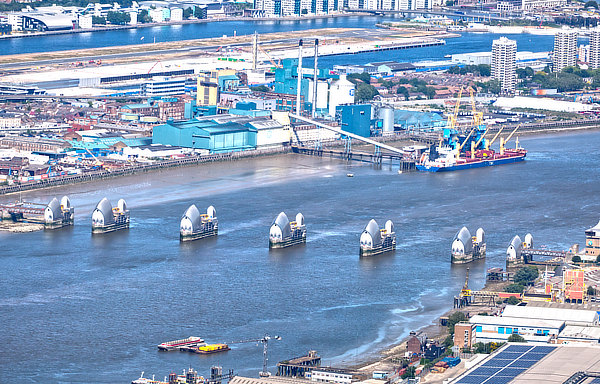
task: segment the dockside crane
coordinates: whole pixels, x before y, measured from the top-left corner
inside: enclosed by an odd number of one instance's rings
[[[455,105],[454,111],[452,115],[448,117],[448,126],[450,129],[454,129],[457,121],[460,104],[461,98],[462,98],[463,88],[460,88]]]
[[[274,336],[272,337],[267,334],[264,337],[255,339],[241,340],[228,343],[229,344],[253,343],[263,343],[263,368],[261,372],[259,372],[259,377],[269,377],[271,374],[267,371],[268,359],[268,344],[270,340],[279,340],[283,339],[279,336]]]

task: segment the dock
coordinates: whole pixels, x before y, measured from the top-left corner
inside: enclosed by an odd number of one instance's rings
[[[327,157],[351,161],[356,161],[381,165],[388,162],[391,165],[398,165],[401,172],[407,172],[416,171],[416,162],[412,159],[406,159],[405,157],[398,154],[376,153],[371,153],[326,149],[319,149],[300,146],[292,146],[292,152],[312,156]]]
[[[159,350],[164,351],[185,350],[191,347],[197,347],[205,344],[203,339],[199,337],[190,336],[190,337],[183,339],[165,342],[160,344],[157,346]]]

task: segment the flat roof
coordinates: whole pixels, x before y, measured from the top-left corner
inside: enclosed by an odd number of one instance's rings
[[[474,315],[469,321],[473,324],[493,325],[513,327],[521,327],[544,328],[558,329],[562,327],[565,321],[560,320],[545,320],[520,317],[500,316],[490,316]]]
[[[534,319],[555,320],[561,320],[566,322],[587,323],[595,323],[598,319],[598,313],[594,310],[587,310],[577,306],[570,308],[555,308],[551,307],[529,306],[507,305],[503,311],[502,316],[517,317]]]
[[[584,326],[566,325],[559,335],[559,339],[561,338],[580,339],[584,340],[587,339],[591,339],[600,340],[600,327],[588,327]]]

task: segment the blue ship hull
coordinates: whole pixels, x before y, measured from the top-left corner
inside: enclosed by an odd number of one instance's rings
[[[514,163],[524,161],[526,155],[524,154],[518,156],[502,158],[500,159],[492,159],[484,160],[468,163],[445,167],[428,167],[423,165],[417,164],[416,166],[417,170],[421,171],[432,172],[443,172],[460,170],[477,168],[491,166]]]

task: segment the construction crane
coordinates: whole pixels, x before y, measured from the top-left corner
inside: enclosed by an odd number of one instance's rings
[[[268,359],[268,344],[270,340],[279,340],[283,339],[279,336],[274,336],[272,337],[267,334],[264,337],[256,339],[252,339],[236,341],[227,344],[253,343],[263,343],[263,368],[261,372],[259,372],[259,377],[269,377],[271,374],[267,371]]]
[[[470,95],[470,99],[472,110],[473,119],[473,123],[475,127],[479,127],[482,123],[483,119],[483,112],[478,112],[476,109],[476,104],[473,89],[469,88]]]
[[[275,60],[270,56],[268,52],[266,52],[263,48],[258,45],[258,49],[264,54],[265,54],[271,63],[271,64],[277,68],[282,68],[282,66],[280,62],[275,62]]]
[[[459,91],[455,105],[454,113],[448,118],[448,127],[453,130],[455,126],[457,121],[460,104],[460,102],[462,95],[463,89],[462,87]]]
[[[460,294],[461,297],[470,297],[471,295],[471,291],[468,287],[469,275],[469,268],[467,268],[466,273],[466,277],[465,282]]]
[[[150,74],[153,69],[159,64],[160,64],[162,68],[162,64],[160,60],[158,61],[156,61],[148,71],[147,74]]]

